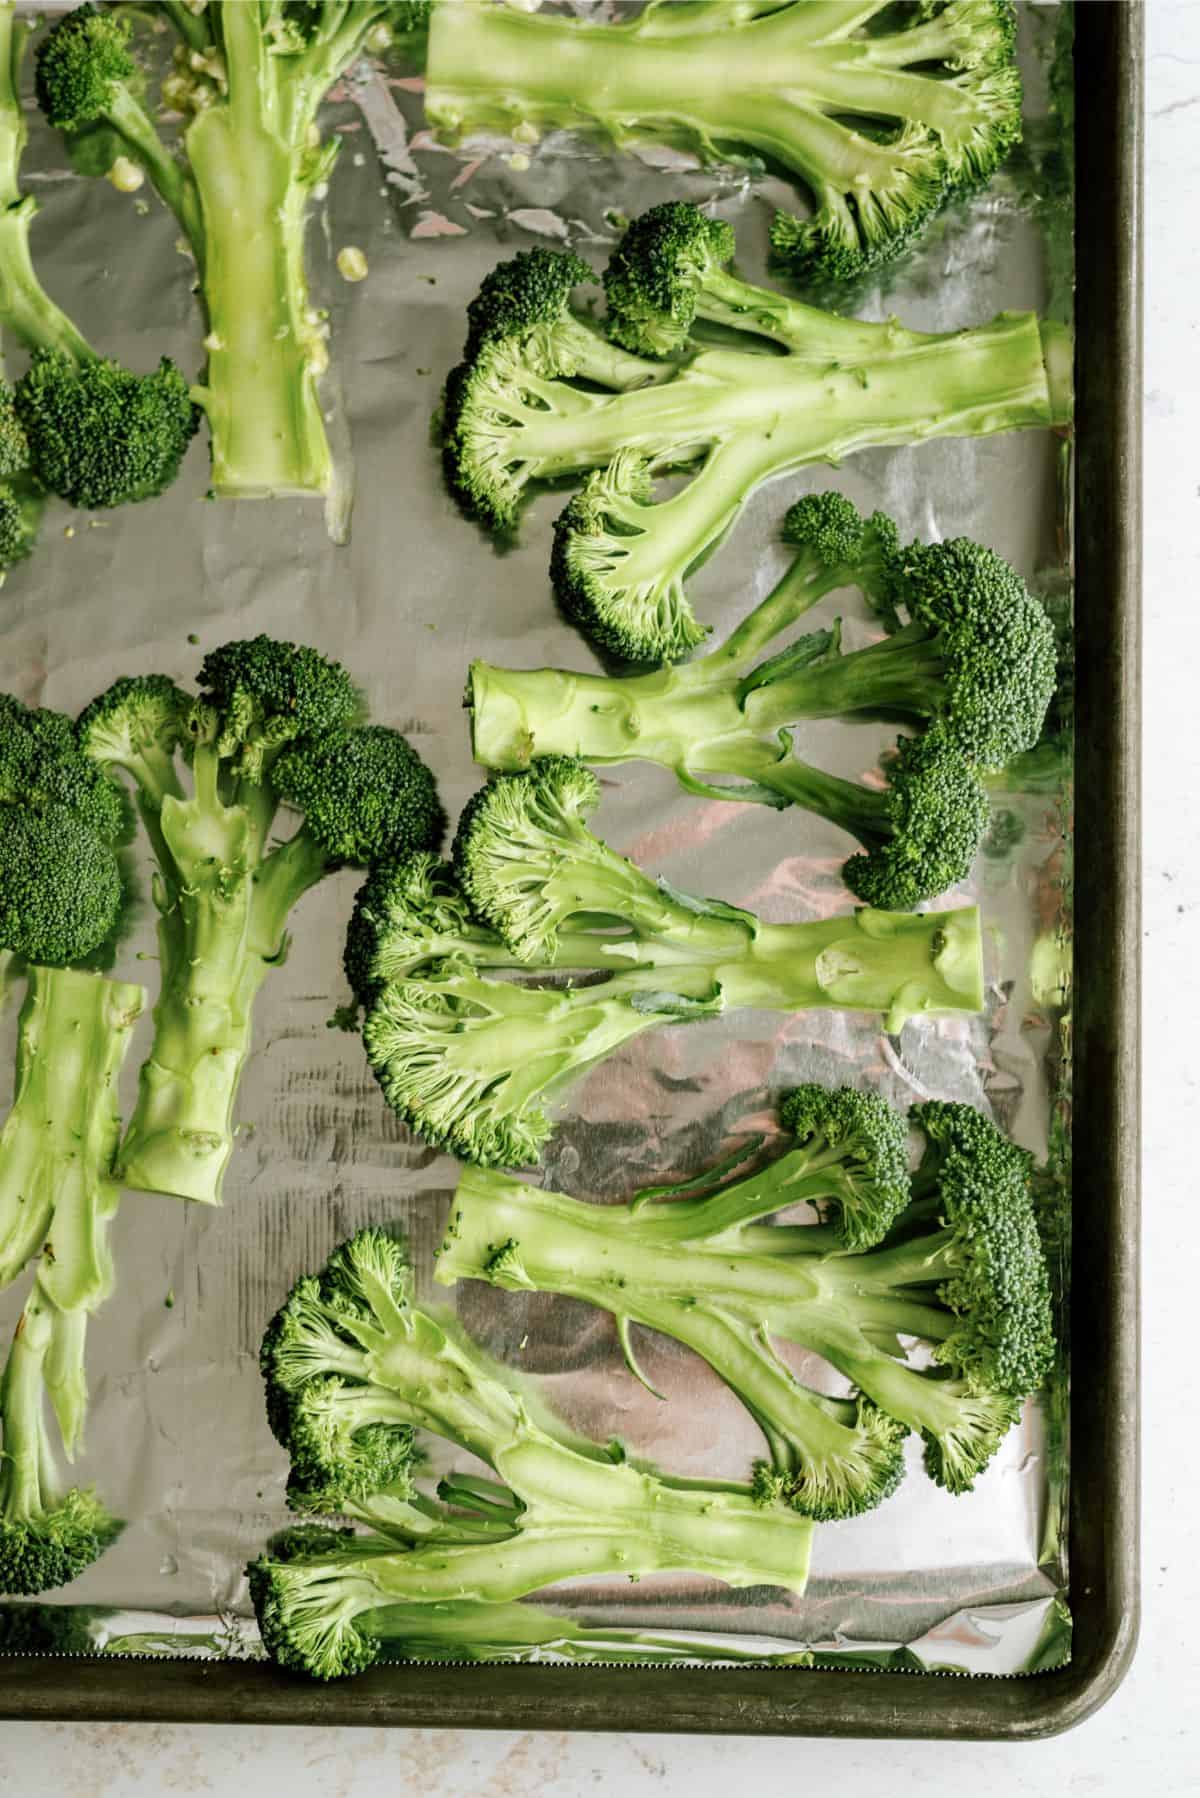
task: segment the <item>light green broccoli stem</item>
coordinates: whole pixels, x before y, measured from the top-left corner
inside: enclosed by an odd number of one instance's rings
[[[894,168],[894,150],[851,131],[828,115],[876,113],[927,124],[957,142],[987,118],[982,104],[952,83],[904,72],[904,65],[957,54],[935,21],[920,29],[856,42],[851,52],[841,40],[879,7],[784,6],[753,22],[730,18],[729,7],[687,7],[676,20],[659,8],[625,24],[595,24],[509,7],[440,5],[433,10],[426,71],[426,113],[434,127],[452,134],[570,125],[613,137],[685,144],[711,157],[716,143],[746,145],[799,173],[819,197],[852,189],[857,179],[884,188]]]
[[[34,1253],[44,1251],[40,1278],[49,1298],[62,1310],[96,1308],[111,1290],[112,1269],[106,1234],[119,1197],[110,1169],[120,1135],[116,1084],[146,997],[143,988],[71,969],[29,968],[26,997],[19,1017],[15,1097],[0,1137],[0,1284],[11,1283]]]
[[[203,291],[209,328],[207,377],[195,394],[205,411],[211,433],[213,488],[222,497],[256,498],[282,494],[327,495],[333,483],[333,465],[318,394],[318,378],[326,359],[320,319],[311,309],[304,260],[305,216],[313,184],[327,172],[333,156],[316,153],[305,140],[323,89],[297,81],[299,97],[287,97],[290,57],[273,55],[259,6],[237,5],[222,8],[224,58],[228,74],[228,99],[203,110],[186,131],[186,147],[203,214]]]
[[[0,1416],[3,1420],[3,1452],[0,1456],[0,1513],[8,1523],[37,1522],[57,1500],[56,1483],[42,1422],[43,1372],[53,1333],[53,1310],[35,1283],[19,1320],[0,1382]]]
[[[767,1252],[749,1256],[739,1241],[735,1218],[769,1214],[781,1206],[830,1195],[828,1175],[799,1173],[794,1168],[768,1191],[768,1181],[756,1190],[757,1203],[731,1201],[729,1195],[638,1210],[628,1206],[592,1206],[482,1170],[464,1169],[434,1275],[441,1285],[474,1278],[507,1289],[555,1292],[609,1311],[618,1319],[630,1368],[641,1378],[625,1334],[631,1322],[673,1338],[700,1355],[739,1397],[763,1429],[777,1467],[839,1460],[853,1441],[852,1410],[807,1390],[776,1357],[752,1313],[757,1306],[818,1293],[819,1285],[794,1258],[775,1263]],[[726,1307],[722,1284],[748,1302]]]
[[[890,1415],[913,1428],[945,1436],[960,1421],[962,1387],[915,1372],[873,1346],[872,1333],[904,1333],[937,1344],[956,1328],[953,1313],[925,1297],[925,1289],[953,1272],[952,1232],[851,1256],[795,1255],[786,1239],[803,1240],[807,1226],[742,1234],[718,1209],[707,1212],[712,1232],[702,1233],[703,1207],[731,1206],[732,1194],[698,1202],[681,1227],[670,1215],[677,1207],[592,1206],[469,1168],[463,1175],[434,1277],[441,1283],[471,1277],[514,1289],[546,1290],[576,1297],[675,1338],[703,1356],[763,1422],[786,1420],[789,1435],[802,1445],[835,1447],[839,1426],[761,1349],[760,1331],[822,1355]],[[784,1202],[769,1182],[758,1185],[741,1208],[747,1222]],[[806,1191],[803,1180],[791,1189],[793,1198],[820,1197],[819,1173]],[[772,1254],[770,1237],[784,1238],[784,1253]]]
[[[29,245],[29,229],[38,207],[32,196],[21,196],[19,175],[20,163],[28,133],[20,100],[20,71],[31,24],[16,18],[12,4],[0,5],[0,324],[9,329],[27,348],[62,351],[78,365],[94,359],[94,352],[66,314],[47,295],[34,271]]]
[[[217,760],[212,749],[201,748],[194,758],[195,791],[192,800],[166,796],[157,815],[162,862],[158,888],[161,979],[151,1054],[141,1069],[138,1097],[118,1159],[122,1182],[136,1189],[218,1204],[234,1140],[234,1110],[241,1078],[252,1043],[254,1002],[262,982],[287,954],[286,919],[292,904],[324,874],[328,859],[303,831],[260,863],[262,837],[270,824],[241,805],[224,806],[217,792]]]
[[[564,755],[600,765],[641,760],[665,766],[684,778],[713,768],[709,755],[727,744],[731,754],[781,755],[777,743],[763,748],[748,724],[738,696],[738,680],[752,669],[761,651],[833,589],[854,580],[853,570],[822,565],[811,550],[800,555],[768,595],[719,648],[690,663],[668,664],[648,674],[611,676],[546,669],[513,671],[476,660],[470,667],[469,697],[474,756],[483,766],[517,772],[537,756]]]

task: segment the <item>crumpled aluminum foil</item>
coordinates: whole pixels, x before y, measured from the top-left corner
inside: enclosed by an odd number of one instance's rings
[[[535,502],[515,549],[501,556],[446,496],[429,432],[441,382],[462,348],[465,305],[495,261],[535,242],[569,245],[601,267],[618,221],[670,196],[711,203],[737,227],[740,266],[759,277],[773,205],[798,203],[785,184],[747,169],[706,169],[676,152],[615,155],[560,135],[537,146],[438,147],[421,125],[420,83],[364,64],[329,102],[329,125],[347,140],[310,242],[315,297],[332,311],[331,425],[356,490],[351,542],[335,548],[314,503],[206,504],[202,447],[167,497],[108,516],[50,511],[38,557],[10,577],[2,598],[3,688],[73,712],[120,673],[161,669],[188,683],[208,646],[263,630],[309,642],[342,659],[362,683],[374,717],[408,731],[435,769],[451,816],[479,783],[460,702],[468,660],[593,668],[591,652],[554,609],[545,572],[557,495]],[[409,1137],[384,1106],[357,1039],[327,1026],[344,993],[339,945],[356,878],[328,880],[296,913],[293,951],[258,999],[255,1053],[240,1092],[241,1129],[221,1211],[128,1193],[114,1228],[120,1289],[92,1327],[90,1443],[78,1470],[128,1522],[121,1540],[58,1601],[113,1608],[106,1635],[139,1634],[139,1652],[254,1653],[242,1566],[284,1521],[284,1458],[266,1428],[256,1354],[264,1325],[292,1282],[360,1224],[387,1220],[407,1227],[424,1297],[446,1298],[429,1280],[457,1165]],[[703,1167],[750,1127],[772,1129],[771,1095],[799,1080],[868,1081],[899,1105],[929,1096],[983,1103],[1020,1143],[1046,1152],[1058,1014],[1030,973],[1034,945],[1061,916],[1061,807],[1054,796],[1004,800],[1026,825],[1015,853],[979,861],[972,895],[983,905],[990,953],[986,1015],[910,1024],[897,1042],[859,1015],[744,1015],[644,1037],[577,1085],[544,1160],[545,1183],[583,1197],[614,1197]],[[871,1516],[817,1530],[807,1596],[733,1592],[697,1578],[581,1583],[554,1596],[581,1619],[754,1639],[767,1650],[869,1651],[875,1664],[1009,1675],[1065,1659],[1064,1569],[1039,1408],[1032,1404],[973,1494],[955,1500],[931,1485],[913,1442],[909,1479]],[[861,454],[835,473],[814,468],[757,492],[732,536],[692,582],[696,611],[724,635],[787,564],[775,538],[782,512],[797,494],[835,484],[864,509],[885,508],[908,536],[972,535],[996,547],[1033,582],[1063,584],[1060,450],[1048,432]],[[569,1423],[682,1474],[743,1477],[762,1445],[754,1424],[705,1366],[670,1341],[642,1335],[637,1350],[662,1404],[624,1368],[611,1319],[572,1302],[461,1285],[451,1297],[473,1335],[533,1376]],[[58,142],[33,114],[26,180],[42,207],[34,244],[46,284],[104,350],[140,368],[164,354],[198,368],[201,332],[171,220],[149,191],[134,198],[70,173]],[[848,839],[806,815],[688,798],[664,770],[609,769],[598,827],[613,845],[681,888],[714,893],[780,920],[824,916],[850,903],[837,875]],[[985,194],[937,223],[910,262],[862,300],[861,313],[942,330],[1044,302],[1046,248],[1031,167],[1019,160]],[[863,774],[889,738],[885,728],[830,725],[814,730],[814,758],[837,773]],[[1022,7],[1030,119],[1042,117],[1054,7]],[[148,898],[120,971],[154,986],[154,930]],[[339,281],[333,257],[347,243],[365,250],[371,273],[359,286]],[[870,627],[857,597],[841,596],[847,645],[866,640]],[[0,1327],[7,1336],[24,1296],[23,1284],[0,1296]],[[126,1070],[126,1106],[149,1038],[146,1020]],[[8,1080],[14,1011],[1,1021]]]

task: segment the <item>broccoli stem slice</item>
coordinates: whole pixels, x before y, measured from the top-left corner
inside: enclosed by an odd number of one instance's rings
[[[307,130],[324,89],[317,80],[302,83],[300,97],[285,105],[283,91],[291,78],[286,67],[277,76],[261,8],[238,4],[222,9],[223,48],[229,80],[228,101],[203,111],[187,129],[186,147],[203,214],[203,292],[209,327],[207,380],[195,395],[205,410],[211,432],[213,489],[224,497],[259,498],[274,495],[329,495],[335,473],[318,395],[318,374],[326,359],[319,321],[310,304],[304,261],[305,216],[313,182],[326,174],[331,156],[318,157],[306,144]]]
[[[457,134],[511,130],[521,122],[548,129],[570,125],[616,137],[685,144],[712,158],[722,144],[748,146],[796,171],[821,198],[865,178],[872,188],[884,187],[896,163],[891,145],[873,143],[828,115],[874,115],[935,126],[957,146],[988,117],[982,102],[958,83],[904,70],[904,66],[957,53],[935,20],[923,28],[847,42],[849,33],[880,9],[874,5],[810,11],[801,3],[753,19],[717,18],[715,8],[690,8],[667,30],[661,14],[613,26],[503,8],[436,6],[431,20],[426,77],[426,112],[435,127]]]
[[[106,1231],[120,1192],[109,1172],[121,1130],[115,1107],[117,1083],[146,994],[141,987],[73,969],[31,966],[19,1022],[14,1101],[0,1137],[0,1283],[10,1284],[33,1254],[46,1245],[40,1278],[49,1298],[63,1310],[96,1308],[112,1289],[112,1266]]]
[[[46,293],[34,270],[29,245],[29,228],[38,209],[34,197],[21,195],[19,175],[21,157],[27,140],[27,128],[20,98],[20,72],[31,27],[27,21],[17,19],[12,5],[0,6],[0,321],[28,348],[61,351],[77,364],[94,360],[94,352],[69,318]]]
[[[36,1523],[57,1498],[42,1416],[44,1394],[43,1371],[53,1334],[53,1311],[35,1283],[19,1320],[0,1382],[0,1417],[3,1421],[3,1454],[0,1458],[0,1518],[7,1523]]]

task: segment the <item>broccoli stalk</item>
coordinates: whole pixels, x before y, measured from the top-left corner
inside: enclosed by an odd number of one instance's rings
[[[759,1479],[814,1517],[846,1515],[886,1497],[898,1478],[897,1426],[922,1433],[931,1477],[952,1492],[968,1491],[1019,1414],[1021,1400],[1039,1387],[1053,1354],[1048,1281],[1029,1190],[1029,1159],[976,1113],[962,1106],[929,1102],[911,1113],[929,1143],[910,1209],[900,1214],[887,1241],[872,1248],[896,1216],[893,1205],[876,1214],[865,1237],[849,1241],[843,1224],[763,1226],[759,1221],[802,1199],[821,1204],[838,1181],[836,1140],[831,1172],[801,1146],[768,1169],[707,1196],[627,1205],[590,1205],[479,1170],[464,1173],[438,1260],[437,1279],[478,1278],[504,1288],[560,1292],[608,1309],[620,1319],[625,1343],[630,1320],[673,1337],[701,1354],[747,1405],[768,1437],[774,1467]],[[857,1421],[874,1459],[854,1439],[854,1425],[822,1432],[820,1412],[767,1346],[773,1336],[823,1356],[869,1400]],[[933,1350],[934,1372],[918,1371],[899,1357],[897,1337],[915,1337]],[[820,1122],[823,1107],[802,1089],[794,1125],[800,1132]]]
[[[24,474],[25,547],[37,527],[32,510],[37,489],[46,489],[83,508],[105,508],[154,497],[172,483],[196,428],[197,414],[181,372],[165,357],[155,372],[141,377],[99,356],[39,282],[30,254],[29,231],[38,208],[34,197],[21,195],[19,173],[27,133],[19,96],[20,71],[30,26],[16,19],[12,0],[0,0],[0,320],[32,353],[31,365],[12,393],[11,404],[24,436]],[[13,519],[0,523],[0,560],[16,560],[12,543]]]
[[[554,670],[510,671],[475,661],[467,688],[476,760],[505,772],[522,768],[540,756],[567,755],[602,765],[642,759],[668,767],[687,790],[714,798],[801,806],[857,836],[867,853],[851,860],[843,872],[853,892],[868,903],[905,909],[946,890],[967,874],[988,820],[987,796],[974,765],[999,766],[1036,744],[1055,683],[1054,633],[1049,618],[1012,569],[992,552],[963,539],[900,551],[892,524],[880,514],[865,522],[841,495],[829,493],[800,500],[787,513],[783,537],[800,550],[790,571],[722,646],[693,663],[636,675],[606,676]],[[796,756],[786,725],[834,715],[897,717],[923,731],[921,739],[900,741],[882,790],[831,776]],[[838,630],[811,632],[771,655],[769,647],[831,589],[857,584],[890,620],[903,608],[911,622],[867,648],[843,655]]]
[[[825,4],[776,0],[709,1],[683,6],[651,4],[633,21],[599,24],[513,7],[437,5],[431,19],[426,76],[426,112],[433,125],[450,134],[573,127],[613,137],[685,145],[714,160],[732,147],[767,157],[797,176],[812,198],[812,217],[777,214],[771,237],[780,259],[798,276],[846,282],[898,254],[947,199],[984,183],[1020,135],[1021,85],[1014,65],[1012,8],[1001,0],[954,0],[890,25],[878,20],[889,0]]]
[[[579,344],[591,328],[568,310],[569,287],[585,278],[585,264],[539,250],[489,275],[474,303],[464,360],[448,381],[443,416],[444,459],[449,483],[463,508],[498,533],[512,532],[530,484],[595,470],[557,521],[551,573],[564,608],[596,643],[630,660],[661,661],[685,656],[704,636],[683,590],[687,574],[716,547],[757,485],[774,476],[817,461],[836,461],[864,447],[917,443],[941,436],[979,436],[1051,423],[1053,411],[1039,324],[1034,314],[1005,314],[983,327],[933,335],[907,330],[896,322],[862,323],[792,303],[786,351],[764,355],[756,316],[748,302],[742,327],[754,337],[749,347],[700,347],[681,365],[645,361],[643,385],[616,384],[594,374]],[[609,328],[645,355],[657,354],[658,336],[611,308]],[[693,462],[698,468],[677,494],[654,500],[652,476]],[[728,228],[678,207],[708,233],[723,233],[723,259],[733,251]],[[694,293],[685,269],[676,285],[690,297]],[[594,385],[585,391],[571,379],[584,373]],[[763,293],[760,311],[778,297]]]
[[[431,774],[399,732],[374,725],[353,726],[361,706],[349,673],[314,650],[261,637],[212,650],[200,666],[201,695],[192,700],[165,676],[120,679],[78,717],[79,742],[96,765],[130,779],[158,867],[155,887],[162,982],[155,1011],[155,1034],[118,1164],[124,1186],[217,1204],[234,1137],[232,1114],[252,1035],[256,991],[288,953],[288,914],[332,867],[366,867],[378,859],[435,845],[444,823]],[[269,840],[281,806],[303,813],[298,830],[276,848]],[[191,760],[191,792],[179,778],[181,757]]]
[[[315,118],[326,92],[370,44],[412,24],[414,8],[386,0],[331,0],[297,9],[280,1],[214,0],[204,8],[175,5],[161,9],[181,39],[175,69],[164,84],[164,100],[185,115],[181,160],[167,147],[138,97],[139,72],[129,46],[131,24],[123,9],[102,13],[86,4],[69,13],[38,46],[38,100],[49,122],[72,135],[107,129],[113,145],[141,166],[178,220],[195,257],[207,326],[208,370],[194,394],[207,418],[211,435],[213,488],[220,496],[253,498],[277,494],[333,495],[336,484],[319,394],[319,379],[328,362],[325,317],[311,305],[305,272],[304,235],[309,202],[327,181],[340,146],[337,136],[322,144]],[[346,523],[340,514],[330,520],[340,532]]]
[[[194,701],[162,675],[121,679],[87,708],[77,723],[79,741],[94,764],[131,782],[157,868],[155,887],[162,972],[151,1055],[142,1067],[138,1098],[119,1156],[120,1177],[133,1188],[217,1203],[233,1143],[233,1107],[252,1037],[254,1000],[263,981],[288,953],[287,917],[303,895],[333,868],[429,848],[440,839],[443,820],[430,773],[402,736],[386,727],[354,725],[361,705],[347,671],[310,649],[262,638],[225,645],[205,658],[200,673],[202,692]],[[270,837],[281,806],[302,813],[302,823],[285,842],[272,848]],[[180,779],[179,760],[190,760],[190,792]]]
[[[362,1031],[369,1059],[391,1108],[428,1140],[480,1165],[523,1165],[536,1160],[551,1128],[538,1103],[645,1030],[745,1007],[790,1011],[827,1007],[881,1012],[893,1033],[917,1013],[982,1009],[983,987],[979,917],[975,908],[922,915],[871,910],[800,924],[767,924],[738,907],[673,892],[606,848],[580,821],[599,796],[594,777],[582,765],[555,759],[492,783],[465,810],[455,845],[455,869],[461,894],[489,930],[457,935],[453,910],[425,868],[391,868],[367,884],[348,932],[347,963],[358,999],[368,1007]],[[609,978],[580,986],[517,984],[491,977],[500,967],[520,965],[541,970],[591,967]]]
[[[64,1329],[75,1335],[70,1314],[61,1313],[47,1295],[40,1274],[21,1314],[0,1383],[0,1427],[3,1431],[0,1458],[0,1591],[28,1596],[69,1583],[93,1563],[115,1539],[121,1528],[89,1487],[64,1490],[54,1463],[45,1417],[45,1396]],[[66,1359],[75,1358],[73,1345]]]
[[[505,1604],[564,1578],[690,1570],[736,1586],[773,1585],[803,1592],[812,1534],[799,1518],[756,1499],[749,1486],[679,1482],[562,1442],[534,1421],[522,1392],[498,1377],[472,1346],[412,1304],[410,1272],[402,1245],[376,1231],[362,1231],[334,1254],[319,1277],[301,1280],[266,1332],[261,1353],[271,1424],[292,1456],[292,1502],[324,1510],[371,1503],[372,1494],[408,1491],[412,1522],[394,1522],[381,1540],[350,1543],[320,1562],[261,1560],[250,1569],[251,1591],[265,1646],[279,1663],[323,1678],[359,1670],[379,1652],[375,1636],[358,1631],[357,1618],[393,1606],[469,1602]],[[440,1483],[443,1509],[420,1497],[415,1484],[416,1430],[434,1433],[485,1463],[497,1479],[454,1473]]]

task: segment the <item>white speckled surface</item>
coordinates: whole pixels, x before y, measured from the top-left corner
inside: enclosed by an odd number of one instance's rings
[[[1159,1798],[1200,1792],[1199,1648],[1200,1564],[1195,1551],[1195,1492],[1200,1486],[1200,1439],[1180,1410],[1179,1359],[1194,1352],[1194,1272],[1200,1240],[1194,1205],[1196,1159],[1183,1137],[1197,1102],[1193,1036],[1200,1001],[1200,842],[1194,805],[1180,801],[1200,788],[1195,681],[1200,662],[1200,308],[1200,240],[1194,226],[1200,178],[1200,0],[1148,0],[1146,592],[1146,938],[1145,1443],[1144,1612],[1141,1649],[1130,1678],[1104,1711],[1073,1735],[1033,1747],[689,1740],[685,1738],[197,1728],[0,1724],[0,1793],[55,1798],[165,1798],[175,1794],[236,1795],[250,1787],[295,1798],[449,1798],[571,1798],[600,1789],[628,1798],[675,1793],[701,1798],[752,1788],[764,1798],[796,1789],[837,1791],[839,1798],[971,1791],[972,1798],[1152,1792]]]

